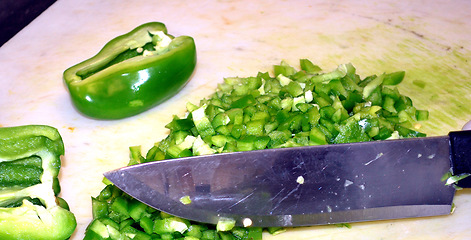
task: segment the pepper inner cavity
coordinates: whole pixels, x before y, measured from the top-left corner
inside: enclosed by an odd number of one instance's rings
[[[169,51],[168,47],[172,41],[172,37],[168,35],[161,31],[154,34],[149,32],[148,33],[152,40],[152,41],[145,43],[143,46],[135,48],[131,48],[119,54],[113,59],[102,67],[97,69],[94,71],[86,72],[82,74],[77,74],[83,80],[111,66],[132,58],[139,56],[146,56],[159,55]]]

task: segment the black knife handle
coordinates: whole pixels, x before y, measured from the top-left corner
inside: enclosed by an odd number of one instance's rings
[[[459,175],[465,173],[471,173],[471,130],[467,131],[458,131],[449,133],[450,144],[451,156],[451,162],[454,175]],[[460,187],[467,188],[471,188],[471,176],[463,179],[459,181],[456,185]]]

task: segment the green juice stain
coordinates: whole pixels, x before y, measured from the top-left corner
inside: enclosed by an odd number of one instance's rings
[[[429,136],[444,135],[451,131],[460,130],[465,123],[471,119],[471,70],[469,63],[471,52],[462,46],[446,45],[428,39],[426,34],[418,35],[412,32],[386,25],[380,24],[371,28],[361,29],[341,33],[337,35],[320,35],[316,37],[320,44],[324,44],[333,49],[332,53],[327,56],[321,56],[327,58],[329,63],[337,63],[351,62],[358,70],[361,77],[365,77],[369,75],[404,70],[406,74],[404,81],[398,87],[401,93],[410,97],[417,108],[430,111],[429,120],[422,122],[420,130]]]

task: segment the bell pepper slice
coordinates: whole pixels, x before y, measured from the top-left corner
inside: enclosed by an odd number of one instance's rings
[[[7,127],[0,128],[0,239],[5,240],[21,239],[38,240],[61,240],[68,239],[75,230],[77,224],[74,214],[70,211],[67,202],[58,196],[60,189],[58,178],[61,162],[60,156],[64,154],[64,145],[58,130],[50,126],[44,125],[27,125],[23,126]]]
[[[71,67],[64,71],[63,78],[71,97],[72,102],[78,111],[90,117],[98,119],[120,119],[139,114],[161,103],[176,94],[189,80],[196,66],[196,48],[193,38],[186,36],[173,37],[167,33],[166,25],[159,22],[150,22],[137,27],[128,33],[117,37],[108,42],[95,56]]]

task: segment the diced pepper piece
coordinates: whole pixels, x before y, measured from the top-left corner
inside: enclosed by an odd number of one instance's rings
[[[152,234],[153,230],[153,226],[154,222],[148,216],[144,216],[140,219],[139,224],[147,234]]]
[[[306,59],[300,59],[300,65],[301,69],[307,72],[308,73],[312,74],[317,73],[323,70],[318,66],[313,64],[310,60]]]
[[[281,65],[274,65],[274,74],[277,76],[281,74],[281,75],[285,76],[289,76],[294,74],[295,72],[296,74],[296,70],[287,63],[288,62],[283,61],[279,64]]]
[[[211,123],[205,113],[205,112],[207,105],[204,105],[199,108],[193,111],[192,114],[193,121],[195,126],[202,138],[216,134],[215,133],[215,132],[211,124]]]
[[[148,206],[136,200],[132,200],[128,205],[129,214],[132,219],[137,222],[143,217],[145,212]]]
[[[153,232],[158,233],[156,234],[171,233],[175,232],[184,233],[188,228],[188,222],[176,217],[170,217],[161,219],[154,221]]]
[[[403,78],[404,80],[405,72],[403,71],[399,71],[397,72],[389,73],[384,76],[383,83],[385,85],[396,85],[402,82]]]
[[[235,220],[230,218],[220,218],[218,222],[216,227],[217,231],[229,231],[234,228],[235,224]]]
[[[92,198],[92,212],[93,218],[101,218],[106,217],[109,213],[108,209],[108,205],[107,203],[96,198]]]

